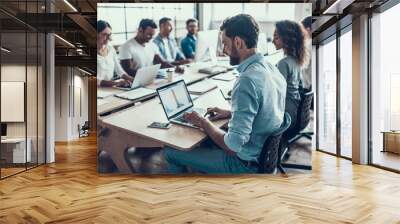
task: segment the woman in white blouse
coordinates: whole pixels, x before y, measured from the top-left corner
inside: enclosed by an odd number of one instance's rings
[[[110,24],[107,22],[100,19],[97,23],[97,82],[98,86],[103,86],[107,87],[114,86],[127,86],[131,84],[133,80],[132,76],[127,75],[121,66],[118,57],[114,48],[107,43],[111,40],[111,36],[112,32]],[[120,79],[114,80],[113,81],[114,71]]]

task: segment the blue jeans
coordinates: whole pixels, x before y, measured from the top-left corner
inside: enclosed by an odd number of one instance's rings
[[[189,151],[183,151],[179,150],[169,147],[164,147],[164,155],[166,160],[168,164],[168,169],[170,173],[179,174],[188,172],[188,167],[194,171],[203,173],[216,174],[230,174],[253,173],[257,173],[259,167],[253,166],[247,166],[244,162],[240,161],[236,155],[230,155],[223,150],[219,148],[214,145],[205,145],[193,149]]]

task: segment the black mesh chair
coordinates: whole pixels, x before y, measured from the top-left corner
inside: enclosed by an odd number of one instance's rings
[[[291,130],[286,131],[283,135],[283,143],[281,147],[282,152],[280,153],[280,157],[278,163],[287,156],[287,154],[290,150],[290,146],[300,138],[305,137],[311,140],[313,133],[304,131],[307,127],[310,121],[311,117],[311,106],[313,102],[313,94],[312,90],[307,92],[301,92],[301,99],[298,113],[297,122],[294,128]],[[313,168],[309,165],[292,164],[286,163],[281,163],[282,167],[289,168],[310,170]]]
[[[82,137],[87,137],[89,135],[90,125],[89,126],[89,121],[85,121],[84,126],[83,124],[80,128],[80,125],[78,125],[79,137],[79,138]]]
[[[281,139],[282,135],[289,127],[291,123],[291,119],[289,114],[285,113],[283,122],[279,130],[269,136],[265,142],[262,149],[259,160],[259,168],[258,173],[274,173],[277,167],[283,174],[283,169],[278,161],[280,144],[281,144]]]

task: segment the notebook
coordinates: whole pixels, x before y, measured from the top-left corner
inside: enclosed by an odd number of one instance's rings
[[[112,91],[110,91],[98,89],[97,92],[97,98],[101,99],[105,98],[109,96],[111,96],[115,93]]]
[[[156,90],[140,87],[138,88],[124,92],[115,95],[115,96],[120,98],[133,101],[133,100],[137,100],[151,96],[156,94]]]
[[[196,83],[189,86],[188,87],[189,93],[197,95],[200,95],[209,91],[213,89],[217,88],[217,85],[208,80],[204,80]]]
[[[231,73],[224,73],[213,77],[212,79],[216,80],[227,81],[231,81],[237,78],[236,77],[236,76]]]

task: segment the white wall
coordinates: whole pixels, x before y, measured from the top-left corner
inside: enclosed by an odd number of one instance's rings
[[[8,63],[6,64],[2,64],[1,69],[1,81],[22,82],[26,83],[26,89],[27,93],[26,98],[26,108],[25,106],[25,102],[21,109],[24,114],[26,109],[26,120],[22,122],[7,122],[7,137],[12,138],[24,138],[26,136],[31,140],[32,158],[35,158],[34,160],[36,163],[36,153],[39,153],[39,163],[44,163],[44,159],[45,141],[44,137],[45,133],[44,127],[45,129],[44,104],[44,75],[42,72],[42,67],[35,66],[15,63]],[[13,110],[9,107],[1,107],[1,111],[13,112],[8,110]],[[2,96],[3,98],[8,96]]]
[[[55,137],[55,141],[70,141],[79,138],[78,125],[83,125],[85,121],[88,121],[88,78],[83,76],[81,72],[75,68],[69,67],[56,67],[56,73],[55,110],[55,124],[56,128]]]

